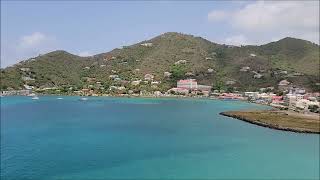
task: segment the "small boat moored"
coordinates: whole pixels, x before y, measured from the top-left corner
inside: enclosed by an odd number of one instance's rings
[[[38,100],[40,98],[38,96],[34,96],[33,98],[32,96],[32,100]]]
[[[79,99],[82,101],[85,101],[89,99],[84,97]]]

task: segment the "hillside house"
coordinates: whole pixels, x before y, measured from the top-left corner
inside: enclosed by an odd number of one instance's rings
[[[263,77],[263,75],[258,73],[257,73],[253,76],[255,79],[259,79]]]
[[[259,94],[259,92],[244,92],[244,96],[249,98],[256,99],[258,98]]]
[[[250,67],[246,66],[247,67],[242,67],[240,70],[240,72],[246,72],[250,70]]]
[[[214,70],[210,68],[206,71],[208,71],[208,73],[213,73]]]
[[[278,84],[278,86],[287,86],[291,83],[289,81],[285,80],[281,80]]]
[[[289,73],[286,71],[280,71],[279,73],[283,75],[287,75]]]
[[[169,72],[164,72],[164,77],[169,77],[173,74]]]
[[[27,76],[23,76],[22,79],[24,81],[33,81],[36,80],[32,78]]]
[[[131,85],[136,86],[140,84],[141,80],[136,80],[138,81],[133,81],[132,80]]]
[[[151,43],[144,43],[140,44],[141,46],[150,47],[154,44]]]
[[[306,92],[306,90],[302,88],[295,88],[291,87],[293,88],[289,88],[289,94],[305,94]]]
[[[117,75],[110,75],[109,78],[114,79],[120,77]]]
[[[236,82],[232,80],[228,80],[228,82],[227,80],[225,84],[228,85],[232,85],[236,83]]]
[[[30,68],[20,68],[21,71],[26,72],[30,71]]]
[[[185,60],[180,60],[174,63],[176,65],[182,64],[186,64],[188,62]]]
[[[31,86],[25,84],[23,85],[26,90],[31,90],[35,87]]]
[[[186,89],[190,90],[197,89],[198,85],[196,80],[194,79],[188,79],[184,80],[179,80],[177,83],[177,88]]]

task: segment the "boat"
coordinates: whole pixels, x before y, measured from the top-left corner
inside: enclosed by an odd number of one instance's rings
[[[37,96],[32,97],[33,100],[38,100],[40,98]]]
[[[56,98],[60,100],[64,98],[61,97]]]
[[[84,97],[79,99],[82,101],[85,101],[89,99]]]

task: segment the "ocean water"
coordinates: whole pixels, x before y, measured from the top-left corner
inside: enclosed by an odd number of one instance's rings
[[[261,127],[219,115],[221,111],[244,109],[263,109],[268,107],[233,101],[182,99],[160,99],[93,97],[89,97],[87,101],[79,101],[79,97],[64,97],[60,100],[52,96],[33,100],[29,97],[1,97],[1,179],[65,179],[69,180],[96,179],[276,179],[319,179],[319,135],[285,132]]]

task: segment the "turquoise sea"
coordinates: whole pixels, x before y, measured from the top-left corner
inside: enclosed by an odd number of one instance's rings
[[[37,179],[42,180],[61,179],[72,180],[95,179],[276,179],[319,179],[319,135],[311,134],[300,134],[269,129],[250,124],[237,120],[219,115],[221,111],[244,109],[263,109],[268,107],[243,102],[233,101],[182,99],[155,99],[131,98],[89,97],[87,101],[79,101],[79,97],[64,97],[60,100],[53,96],[46,96],[34,101],[29,97],[1,97],[1,179]]]

